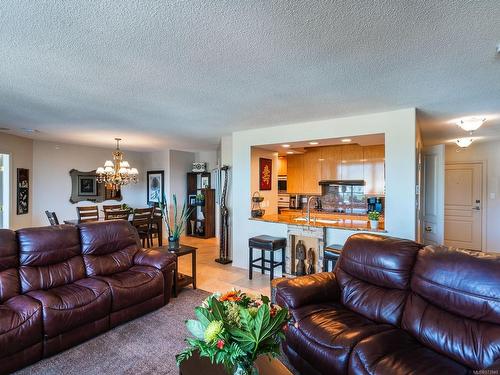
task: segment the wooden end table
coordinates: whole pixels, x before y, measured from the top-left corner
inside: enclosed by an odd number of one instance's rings
[[[183,288],[191,284],[195,290],[196,288],[196,252],[197,248],[190,246],[181,244],[178,250],[172,250],[167,247],[169,246],[161,246],[157,249],[164,251],[168,251],[171,255],[172,254],[176,256],[176,265],[174,273],[173,289],[173,293],[174,297],[177,297],[179,291]],[[191,255],[192,263],[192,275],[186,275],[178,272],[178,258],[189,254]]]
[[[223,365],[215,365],[211,363],[209,359],[205,357],[201,357],[195,352],[193,356],[181,363],[179,369],[179,374],[182,375],[226,375],[228,374]],[[270,360],[266,356],[262,356],[257,359],[256,364],[259,371],[259,375],[293,375],[278,359],[274,358]]]

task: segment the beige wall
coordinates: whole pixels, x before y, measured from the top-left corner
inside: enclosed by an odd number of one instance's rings
[[[277,181],[278,173],[278,153],[253,147],[252,146],[251,153],[251,194],[258,191],[263,198],[264,196],[264,200],[261,204],[261,207],[265,210],[265,214],[278,214],[278,185]],[[259,190],[259,158],[266,158],[272,160],[272,190],[263,191]]]
[[[500,142],[488,142],[486,143],[480,143],[472,144],[468,149],[457,151],[457,146],[452,145],[446,146],[445,162],[469,162],[480,161],[484,162],[484,169],[486,172],[486,195],[484,198],[483,207],[486,211],[486,246],[486,251],[500,252],[500,157]]]
[[[4,133],[0,133],[0,153],[10,155],[10,228],[15,229],[31,226],[32,222],[33,202],[33,191],[34,187],[33,174],[33,140],[15,136]],[[28,214],[22,215],[16,215],[16,208],[17,201],[16,196],[16,184],[17,168],[26,168],[30,170],[30,189],[29,210]]]

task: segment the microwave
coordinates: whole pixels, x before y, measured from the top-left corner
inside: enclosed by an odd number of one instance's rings
[[[287,177],[285,176],[278,176],[278,193],[281,194],[287,193]]]

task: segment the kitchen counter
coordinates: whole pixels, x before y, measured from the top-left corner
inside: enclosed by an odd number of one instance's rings
[[[347,230],[362,231],[385,233],[384,220],[379,220],[379,229],[371,229],[367,216],[367,215],[330,214],[320,213],[322,214],[311,214],[311,220],[308,224],[306,220],[296,220],[307,217],[299,212],[294,215],[289,212],[286,214],[275,214],[265,215],[259,218],[250,218],[250,220],[262,221],[266,222],[315,227],[322,227]]]

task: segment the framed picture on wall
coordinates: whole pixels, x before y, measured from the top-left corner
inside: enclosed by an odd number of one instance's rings
[[[27,214],[29,210],[29,169],[17,168],[17,215]]]
[[[78,195],[81,196],[96,196],[97,194],[97,180],[95,175],[91,176],[79,175],[78,178]]]
[[[164,180],[164,171],[147,171],[147,201],[151,206],[151,204],[163,202]]]
[[[259,158],[259,190],[271,190],[272,188],[272,159],[263,158]]]

